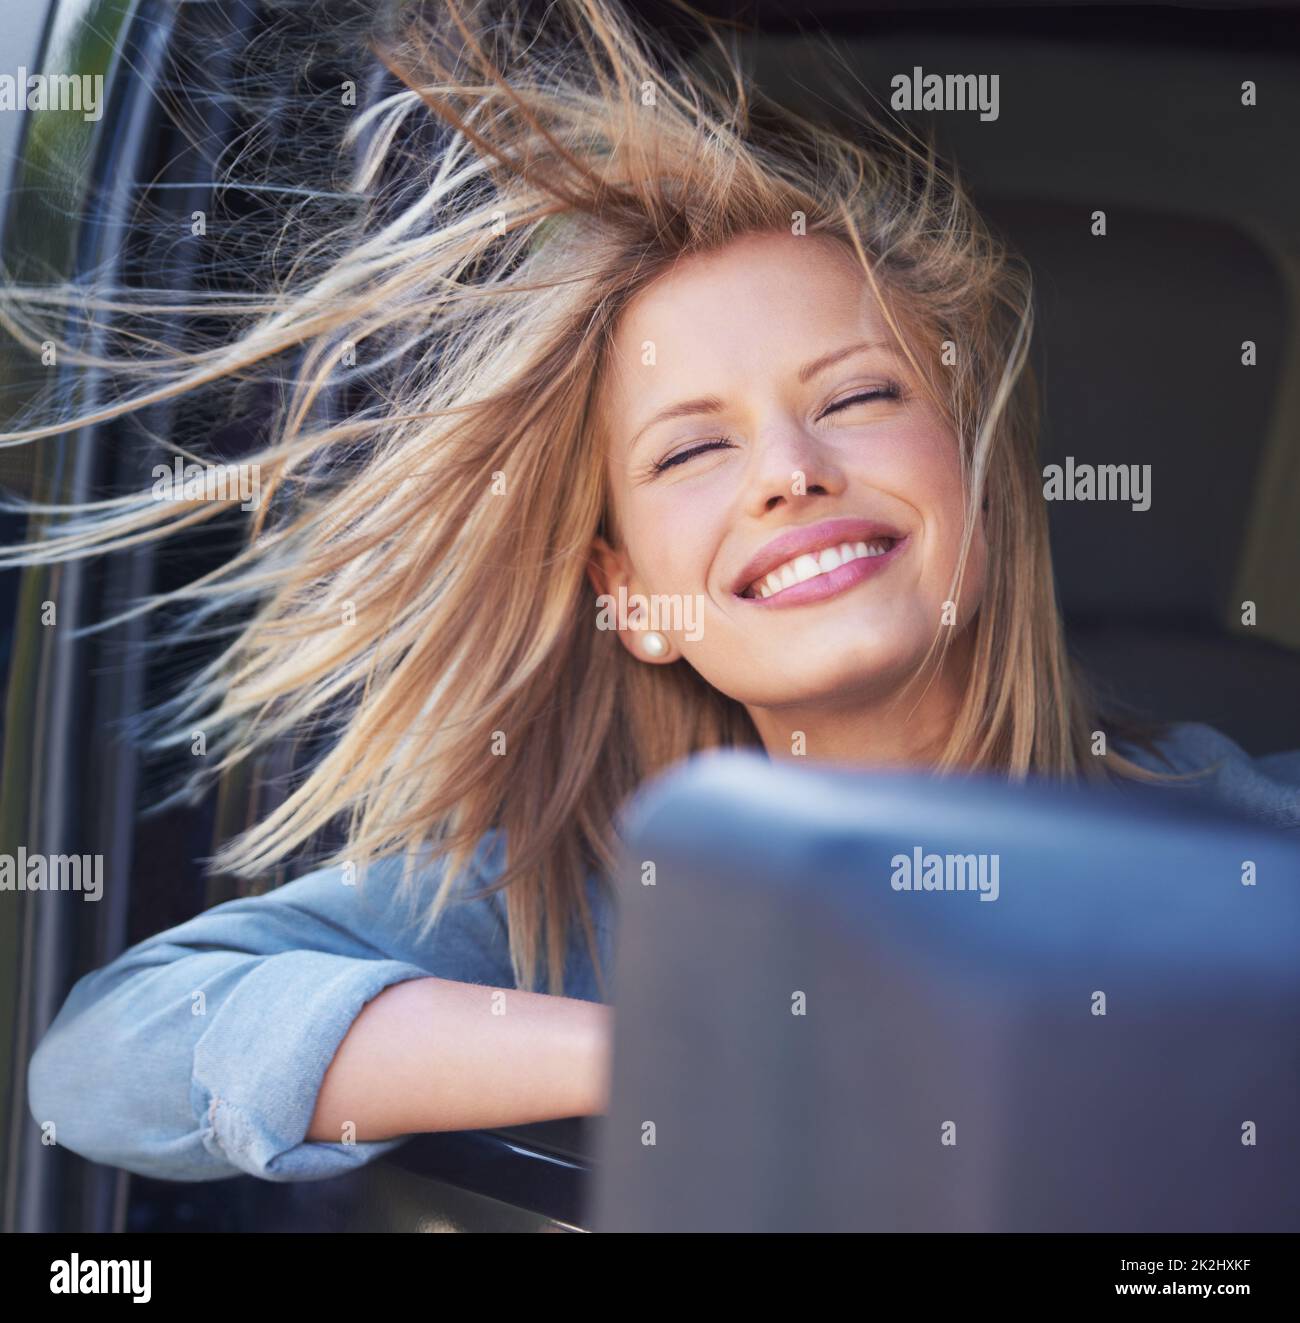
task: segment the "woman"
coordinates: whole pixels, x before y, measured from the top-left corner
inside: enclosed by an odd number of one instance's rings
[[[348,842],[329,866],[268,894],[229,902],[138,945],[76,984],[30,1064],[32,1114],[85,1157],[168,1179],[326,1177],[371,1159],[414,1131],[492,1126],[602,1111],[605,1102],[618,811],[642,780],[702,748],[752,745],[780,757],[1097,781],[1157,778],[1218,765],[1210,786],[1283,822],[1295,810],[1281,774],[1202,726],[1127,733],[1098,712],[1064,651],[1036,461],[1028,279],[931,155],[865,118],[854,141],[756,102],[729,58],[721,79],[649,58],[648,43],[607,0],[573,0],[551,8],[542,34],[509,21],[476,27],[458,5],[389,51],[409,90],[357,116],[356,137],[370,135],[356,187],[382,199],[369,225],[283,290],[238,304],[248,323],[221,344],[116,363],[137,385],[91,423],[302,355],[272,442],[250,457],[263,494],[245,551],[187,591],[199,623],[227,605],[249,609],[235,640],[159,717],[159,744],[206,736],[211,774],[297,729],[329,730],[332,741],[284,803],[216,858],[221,869],[260,875],[344,815]],[[175,531],[229,507],[199,496],[161,501],[148,492],[92,510],[8,564],[96,553]],[[452,133],[419,188],[390,183],[415,121],[432,112]],[[330,422],[318,406],[329,391],[366,370],[368,402]],[[5,314],[12,333],[40,342],[29,321],[49,292],[14,289]],[[33,441],[69,427],[66,414],[7,437]]]

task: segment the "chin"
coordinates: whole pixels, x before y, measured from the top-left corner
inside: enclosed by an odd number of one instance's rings
[[[749,705],[768,708],[853,705],[886,697],[897,690],[917,672],[925,656],[929,640],[919,646],[877,647],[864,648],[859,644],[826,656],[802,657],[795,653],[787,654],[779,670],[774,663],[770,671],[771,684],[754,686],[755,674],[751,671],[745,688],[751,691],[739,699]],[[798,683],[790,683],[797,675]]]

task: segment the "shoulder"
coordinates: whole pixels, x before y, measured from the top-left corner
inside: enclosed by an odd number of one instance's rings
[[[468,863],[453,881],[435,920],[433,905],[446,880],[447,860],[432,851],[409,863],[391,856],[369,868],[358,899],[373,929],[383,933],[386,946],[403,951],[405,958],[427,963],[434,953],[443,960],[453,954],[461,961],[472,965],[475,954],[487,956],[498,973],[501,985],[515,985],[510,953],[510,921],[507,891],[497,885],[507,863],[507,843],[505,829],[493,829],[480,839]],[[586,1000],[602,1000],[601,986],[576,908],[566,915],[566,938],[562,979],[563,995]],[[615,934],[615,901],[611,886],[593,870],[585,876],[583,889],[599,963],[606,975],[612,969]],[[540,955],[540,987],[547,987],[545,950]]]
[[[1194,777],[1183,783],[1191,792],[1202,794],[1257,820],[1275,826],[1300,829],[1300,750],[1253,757],[1226,734],[1200,722],[1172,723],[1153,737],[1153,751],[1133,743],[1117,742],[1117,750],[1146,770]]]

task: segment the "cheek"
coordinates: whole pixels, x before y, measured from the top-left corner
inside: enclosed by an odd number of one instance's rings
[[[933,587],[946,598],[958,566],[966,515],[966,498],[956,441],[950,434],[944,434],[918,450],[915,484],[931,547],[925,574]],[[977,519],[971,538],[961,592],[960,618],[964,621],[977,608],[983,592],[986,560],[986,547],[982,521]]]
[[[716,497],[691,484],[679,484],[670,492],[643,489],[624,502],[620,517],[630,556],[646,591],[672,593],[703,593],[713,550],[721,539],[717,529],[718,511]]]
[[[941,422],[921,422],[893,433],[873,449],[871,466],[862,470],[861,480],[901,500],[914,509],[920,526],[924,555],[918,567],[918,581],[926,600],[932,604],[947,601],[960,554],[965,515],[965,495],[956,438]],[[962,590],[962,618],[976,607],[984,590],[985,548],[982,528],[977,524],[970,548]]]
[[[864,465],[860,476],[865,485],[885,491],[910,505],[920,517],[930,539],[946,544],[960,541],[965,500],[956,439],[942,427],[919,424],[893,432],[870,450],[870,465]]]

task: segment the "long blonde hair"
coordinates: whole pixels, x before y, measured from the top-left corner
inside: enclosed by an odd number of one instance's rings
[[[172,300],[9,282],[0,311],[6,330],[29,348],[54,338],[64,361],[109,372],[126,386],[112,402],[92,409],[65,406],[2,439],[26,442],[122,416],[223,381],[275,376],[298,353],[270,439],[242,459],[259,470],[263,492],[243,549],[220,568],[134,609],[187,602],[200,625],[229,608],[243,612],[236,634],[162,713],[157,744],[182,744],[197,724],[210,742],[199,784],[291,734],[326,732],[326,747],[281,804],[217,854],[218,867],[245,874],[270,868],[342,817],[347,843],[331,862],[438,852],[448,867],[426,914],[434,921],[486,833],[504,832],[511,957],[520,986],[535,987],[543,955],[552,992],[561,990],[567,938],[577,920],[595,954],[584,879],[615,867],[615,814],[644,778],[702,748],[758,744],[748,713],[685,666],[644,667],[600,629],[585,566],[596,533],[615,539],[592,403],[620,310],[679,257],[714,249],[747,232],[792,228],[837,239],[857,256],[906,355],[957,433],[967,493],[967,539],[951,596],[958,598],[971,531],[983,516],[989,545],[987,584],[974,626],[971,681],[937,770],[969,766],[1062,778],[1103,775],[1089,745],[1099,718],[1064,650],[1035,454],[1035,393],[1027,359],[1032,313],[1030,275],[981,221],[963,187],[929,147],[857,106],[853,140],[763,100],[718,29],[708,28],[710,60],[693,65],[657,51],[611,0],[554,0],[539,30],[508,4],[447,0],[381,43],[383,59],[405,86],[357,115],[349,137],[366,144],[351,187],[374,207],[366,223],[315,239],[276,287],[234,301]],[[148,490],[69,511],[43,536],[11,550],[3,564],[36,564],[110,552],[204,523],[231,504],[201,499],[160,501]],[[95,354],[38,320],[112,311],[135,328],[128,352]],[[232,330],[213,345],[183,348],[138,329],[181,311],[220,319]],[[357,362],[373,386],[363,405],[338,419],[321,407]],[[428,121],[445,133],[412,182],[412,125]],[[951,641],[941,628],[931,651],[936,664]],[[203,462],[202,445],[175,446],[188,459]],[[1117,756],[1107,766],[1141,775]]]

